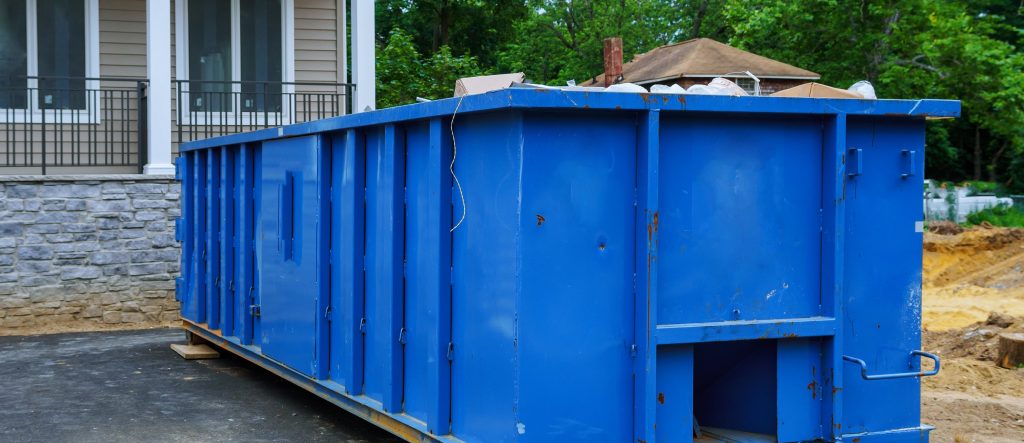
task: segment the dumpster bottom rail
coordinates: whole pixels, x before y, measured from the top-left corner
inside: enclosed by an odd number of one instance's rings
[[[182,326],[184,330],[222,349],[238,356],[254,364],[359,417],[364,419],[406,441],[413,442],[435,441],[449,443],[461,442],[449,436],[433,436],[418,428],[422,426],[410,419],[408,423],[398,418],[382,413],[374,408],[380,407],[372,400],[367,399],[365,403],[357,397],[352,397],[342,393],[344,388],[331,382],[313,380],[288,367],[263,356],[256,347],[246,346],[222,336],[215,331],[211,331],[202,326],[183,319]]]

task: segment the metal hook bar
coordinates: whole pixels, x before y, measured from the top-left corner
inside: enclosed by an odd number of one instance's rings
[[[940,359],[936,355],[918,350],[910,351],[910,356],[919,356],[931,359],[934,363],[934,367],[931,371],[923,372],[924,371],[914,372],[883,374],[869,375],[867,365],[865,361],[857,358],[844,355],[843,360],[860,365],[861,371],[861,375],[864,380],[877,380],[903,378],[920,377],[932,376],[937,374],[940,369]]]

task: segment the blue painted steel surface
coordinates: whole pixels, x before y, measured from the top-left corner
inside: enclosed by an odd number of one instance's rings
[[[566,92],[523,89],[432,102],[195,142],[181,147],[183,274],[177,285],[186,328],[411,441],[602,441],[689,442],[700,429],[761,441],[924,441],[930,428],[921,424],[919,407],[920,337],[921,193],[925,117],[956,117],[960,104],[950,101],[845,100]],[[870,380],[861,377],[861,362],[875,374],[914,373],[909,377]]]

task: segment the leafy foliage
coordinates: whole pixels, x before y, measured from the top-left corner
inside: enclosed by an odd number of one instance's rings
[[[480,67],[476,58],[471,56],[455,56],[447,46],[441,46],[438,51],[425,58],[417,51],[411,37],[400,29],[396,28],[391,34],[387,44],[380,52],[377,63],[378,87],[377,97],[381,108],[411,103],[418,97],[429,99],[437,99],[451,96],[456,81],[461,77],[480,75],[484,72]]]
[[[457,77],[494,72],[525,72],[532,82],[558,85],[572,79],[582,83],[603,71],[602,40],[611,36],[623,37],[625,60],[661,45],[705,36],[822,74],[822,83],[843,87],[865,78],[873,83],[880,98],[945,98],[962,100],[963,118],[928,123],[926,167],[930,177],[959,181],[969,179],[999,182],[1013,192],[1024,192],[1024,5],[1017,0],[731,0],[378,0],[380,106],[390,106],[413,102],[417,96],[436,98],[450,95]]]
[[[1024,227],[1024,212],[1017,208],[1006,205],[1000,205],[977,212],[968,215],[966,225],[970,226],[977,225],[981,225],[987,223],[993,226],[1008,227]]]

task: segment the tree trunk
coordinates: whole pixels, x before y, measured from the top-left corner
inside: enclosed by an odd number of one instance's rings
[[[691,32],[690,38],[696,38],[700,37],[700,32],[703,20],[706,14],[708,6],[709,0],[703,0],[700,5],[695,16]]]
[[[999,335],[998,354],[996,361],[998,366],[1009,369],[1015,369],[1024,367],[1024,333],[1004,333]]]
[[[1009,146],[1009,142],[1007,139],[1003,144],[997,152],[993,156],[989,164],[989,181],[995,182],[999,181],[999,177],[997,171],[998,162],[1000,158]]]
[[[980,127],[976,125],[975,130],[974,157],[974,180],[981,180],[982,168],[982,158],[980,138],[981,138],[980,131]]]

